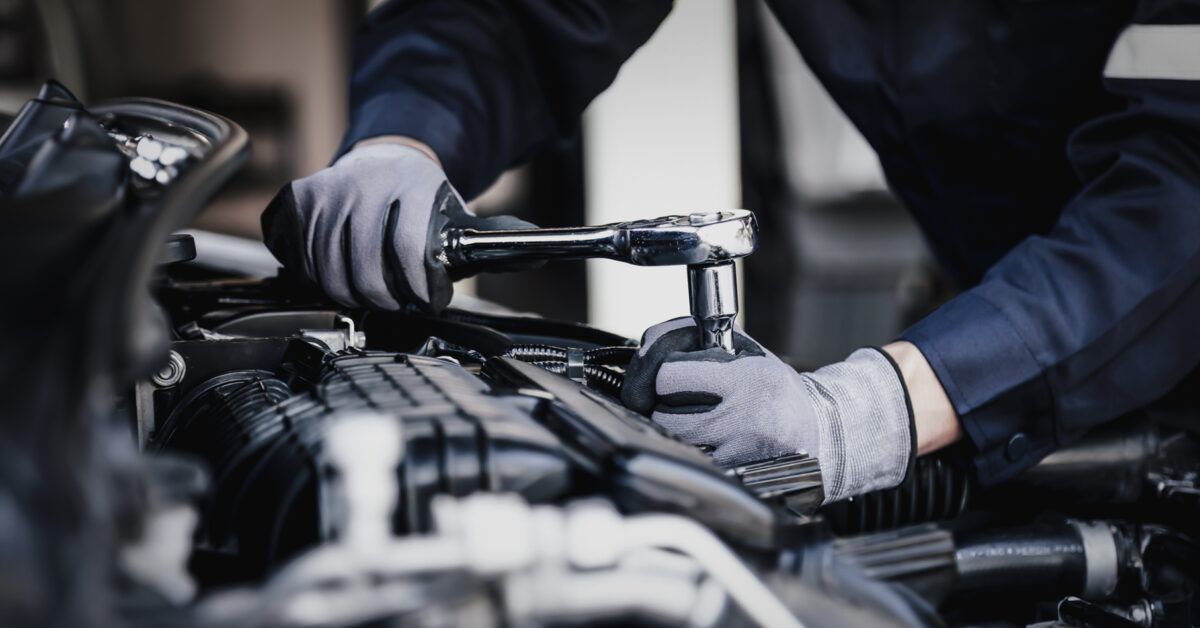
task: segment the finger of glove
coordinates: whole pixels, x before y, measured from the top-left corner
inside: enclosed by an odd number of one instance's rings
[[[736,355],[717,349],[699,350],[699,334],[692,319],[680,317],[652,327],[645,332],[642,347],[626,369],[625,380],[622,390],[621,399],[626,406],[644,414],[649,413],[659,402],[659,393],[655,389],[655,382],[661,366],[669,359],[682,361],[693,360],[727,361],[740,357],[763,355],[763,349],[746,335],[735,335],[735,347],[739,350]]]
[[[316,275],[311,263],[309,244],[306,235],[305,222],[301,216],[295,196],[294,183],[287,183],[277,194],[267,206],[260,219],[265,243],[267,247],[282,266],[293,274],[316,284]]]
[[[770,422],[777,417],[758,416],[755,411],[764,412],[768,408],[748,408],[744,403],[724,400],[711,409],[703,412],[680,413],[676,411],[656,410],[652,415],[652,420],[677,437],[692,444],[714,447],[712,454],[715,461],[722,466],[733,466],[794,453],[805,448],[806,442],[788,430],[777,430]],[[795,416],[794,421],[811,421],[811,417]]]
[[[734,343],[735,351],[740,353],[743,352],[752,355],[762,355],[775,357],[773,353],[760,343],[748,335],[741,326],[735,323],[734,328]]]
[[[712,452],[713,460],[722,467],[732,467],[767,460],[797,453],[796,449],[777,445],[764,447],[764,445],[752,439],[731,439],[716,447]]]
[[[705,397],[723,399],[730,395],[734,387],[741,385],[752,375],[739,364],[740,360],[718,348],[702,352],[672,353],[659,369],[655,381],[655,390],[659,404],[680,407],[692,405],[689,400]]]
[[[655,343],[667,333],[680,329],[690,328],[696,330],[695,320],[691,317],[678,317],[653,326],[647,329],[643,334],[641,341],[641,346],[638,351],[638,356],[644,356]],[[684,350],[683,346],[672,350]],[[694,334],[698,341],[698,332]]]
[[[721,464],[740,464],[804,450],[815,454],[820,443],[819,422],[802,377],[776,358],[765,355],[746,355],[730,359],[719,350],[686,354],[687,359],[679,360],[680,355],[672,355],[660,369],[656,384],[659,401],[654,417],[683,416],[689,421],[704,420],[706,427],[692,427],[688,438],[706,438],[705,444],[716,446],[714,456]],[[696,401],[705,397],[719,398],[719,402],[706,412],[697,413]]]
[[[657,396],[655,390],[655,379],[661,365],[670,354],[695,348],[698,344],[698,333],[693,325],[669,327],[673,320],[647,331],[646,337],[650,338],[653,334],[657,334],[649,345],[644,345],[627,367],[621,393],[622,402],[628,407],[644,414],[649,413],[657,403]]]
[[[398,201],[389,220],[391,241],[388,269],[394,274],[393,281],[403,281],[417,301],[437,309],[444,305],[431,291],[430,274],[444,274],[444,268],[439,264],[432,266],[427,262],[435,255],[430,246],[430,232],[434,214],[438,207],[439,191],[444,187],[450,188],[439,168],[431,161],[424,159],[411,164],[396,185],[395,197]]]
[[[704,445],[718,447],[730,438],[730,426],[725,423],[727,419],[718,407],[710,411],[683,414],[657,411],[651,415],[651,420],[665,429],[676,437],[691,444],[699,446]]]
[[[307,216],[304,237],[304,249],[311,264],[312,278],[329,298],[346,306],[355,307],[362,305],[351,291],[350,270],[346,263],[344,241],[350,209],[356,199],[347,197],[352,190],[333,169],[328,169],[293,184],[296,206],[299,212]]]
[[[661,338],[668,333],[677,329],[691,328],[697,330],[694,334],[695,342],[688,347],[676,347],[676,351],[699,350],[699,334],[694,317],[686,316],[672,319],[648,328],[643,334],[639,351],[639,355],[643,355]],[[747,335],[739,326],[735,326],[735,351],[743,351],[755,354],[770,354],[761,345]]]
[[[448,220],[448,226],[455,228],[469,228],[484,231],[511,230],[525,230],[538,228],[534,224],[509,215],[481,217],[472,212],[459,194],[453,191],[455,203],[445,205],[441,210]]]
[[[712,453],[715,460],[723,466],[734,466],[802,452],[815,456],[819,455],[820,437],[820,420],[807,394],[798,395],[795,388],[782,387],[776,382],[770,385],[770,398],[764,398],[762,391],[748,390],[740,396],[722,405],[721,410],[734,420],[729,423],[738,427],[727,439],[714,443],[717,447]]]
[[[412,295],[399,288],[390,279],[387,251],[390,246],[389,226],[398,210],[397,201],[386,202],[384,197],[386,204],[381,212],[374,205],[378,200],[370,199],[365,206],[350,205],[356,210],[350,211],[342,236],[342,259],[351,261],[350,286],[356,300],[365,305],[384,310],[395,311],[400,309],[400,300],[411,301]]]

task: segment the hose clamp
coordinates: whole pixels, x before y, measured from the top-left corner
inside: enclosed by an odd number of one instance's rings
[[[1095,522],[1071,521],[1079,534],[1084,552],[1086,567],[1085,584],[1082,597],[1089,600],[1101,600],[1107,598],[1116,590],[1119,574],[1119,554],[1113,532],[1107,524]]]
[[[585,367],[586,363],[585,356],[585,352],[583,349],[571,347],[566,349],[566,376],[570,379],[581,384],[586,384],[586,376]]]

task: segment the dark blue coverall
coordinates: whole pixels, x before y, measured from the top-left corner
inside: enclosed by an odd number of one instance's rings
[[[904,333],[932,363],[974,447],[974,465],[985,485],[1006,479],[1092,427],[1164,396],[1200,363],[1200,30],[1200,0],[777,0],[769,3],[817,76],[878,153],[891,188],[913,212],[939,261],[966,289],[962,294]],[[433,146],[455,186],[470,199],[503,171],[575,129],[582,111],[615,77],[622,63],[649,38],[671,9],[670,0],[394,0],[372,13],[357,43],[352,91],[352,121],[344,145],[382,134],[410,135]]]

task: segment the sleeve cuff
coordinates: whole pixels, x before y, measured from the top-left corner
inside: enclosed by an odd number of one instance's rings
[[[457,114],[431,97],[416,91],[384,93],[374,96],[355,106],[352,112],[349,126],[334,161],[348,152],[360,141],[386,135],[403,135],[423,142],[433,149],[452,183],[467,199],[480,192],[468,162],[463,125]]]
[[[986,486],[1007,480],[1038,461],[1056,447],[1055,424],[1051,391],[1043,369],[1028,345],[1003,311],[978,294],[967,292],[949,302],[902,334],[902,338],[914,344],[927,359],[944,388],[977,452],[974,465],[980,483]]]

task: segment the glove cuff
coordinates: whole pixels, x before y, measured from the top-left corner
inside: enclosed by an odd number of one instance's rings
[[[911,396],[904,378],[902,370],[894,358],[881,347],[871,347],[870,349],[875,351],[885,359],[892,368],[895,376],[903,391],[905,408],[908,420],[909,440],[909,454],[904,474],[897,484],[900,484],[907,480],[914,471],[916,464],[918,445],[915,420]]]
[[[894,487],[904,479],[913,461],[915,442],[911,406],[902,378],[886,355],[876,349],[859,349],[844,361],[801,376],[811,397],[820,433],[818,457],[825,488],[825,504],[872,491]]]
[[[333,165],[345,161],[351,161],[359,159],[371,159],[400,161],[414,159],[426,160],[440,169],[439,163],[425,152],[413,146],[399,142],[379,142],[357,146],[336,160]]]

